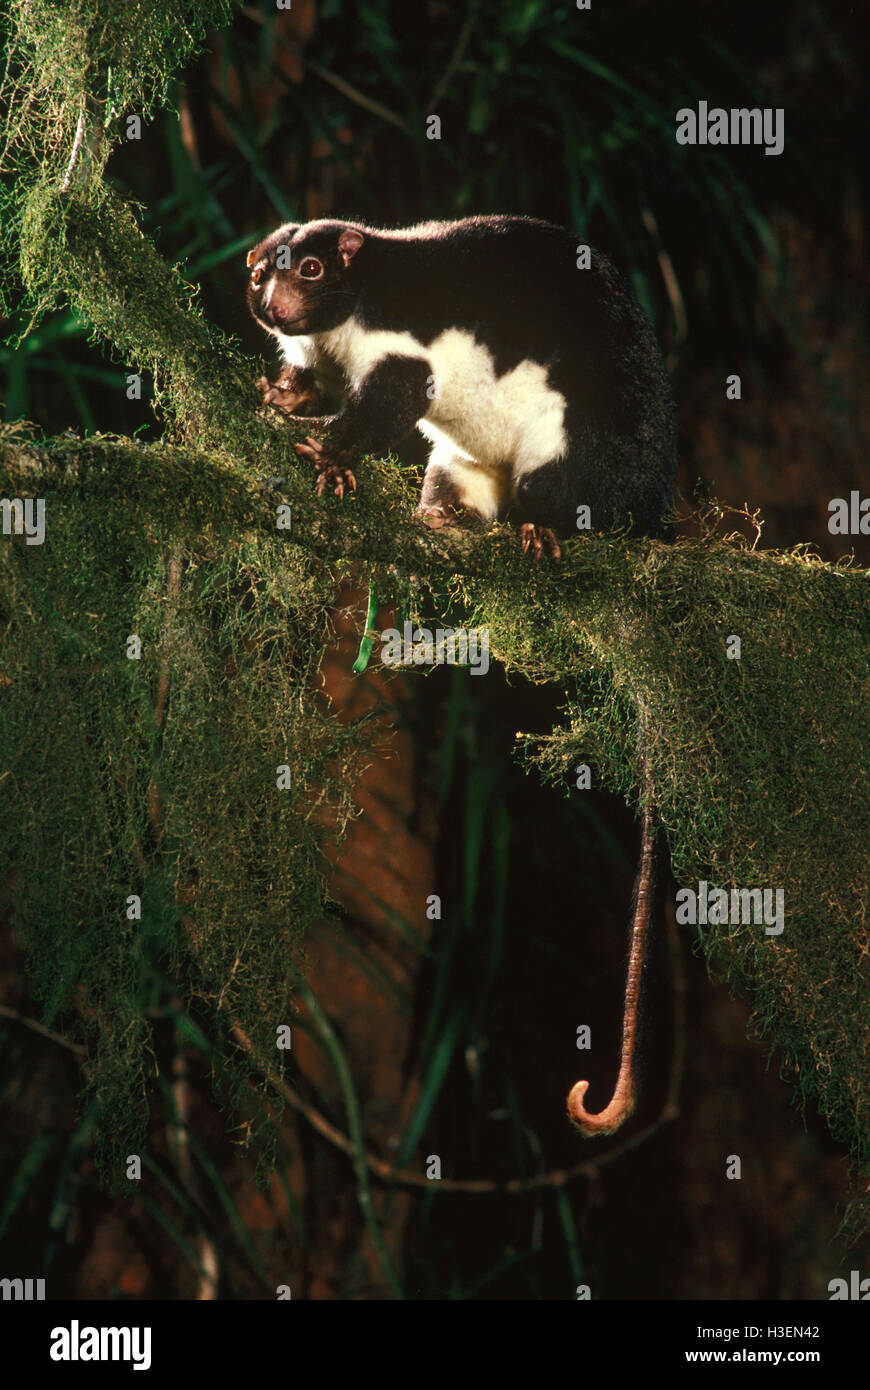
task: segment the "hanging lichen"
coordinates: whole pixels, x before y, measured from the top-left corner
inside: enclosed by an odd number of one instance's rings
[[[315,690],[338,565],[362,561],[384,599],[397,598],[406,612],[489,628],[492,654],[516,675],[566,688],[565,720],[533,757],[562,786],[580,758],[593,760],[603,782],[638,803],[637,705],[645,710],[648,770],[679,883],[783,890],[784,931],[769,937],[752,924],[702,924],[698,937],[709,959],[753,1000],[758,1026],[793,1068],[802,1102],[813,1098],[865,1177],[870,1173],[870,950],[865,906],[870,898],[870,609],[867,574],[799,553],[757,552],[710,538],[671,545],[590,538],[568,543],[559,569],[532,571],[503,527],[483,536],[428,532],[412,521],[412,491],[390,460],[365,460],[354,498],[317,500],[293,455],[294,433],[258,412],[248,364],[191,306],[189,288],[141,233],[133,216],[101,178],[122,111],[156,103],[203,22],[222,20],[226,5],[19,2],[8,11],[10,137],[2,163],[5,275],[24,282],[31,312],[62,297],[134,366],[154,372],[157,398],[176,448],[115,440],[39,441],[7,428],[0,449],[0,497],[43,497],[50,520],[44,547],[6,539],[0,549],[0,835],[4,865],[19,871],[15,913],[44,1015],[90,1043],[89,1084],[98,1100],[103,1166],[113,1183],[144,1126],[151,1068],[148,982],[165,970],[182,979],[212,1019],[225,1073],[239,1098],[253,1070],[231,1047],[235,1020],[260,1054],[274,1056],[275,1029],[287,1007],[300,934],[326,903],[317,845],[324,801],[339,823],[349,814],[365,731],[336,721]],[[276,529],[276,506],[290,506],[292,531]],[[278,494],[258,485],[264,475],[285,477]],[[727,655],[731,636],[741,638],[740,659]],[[291,787],[278,787],[279,768],[290,769]]]

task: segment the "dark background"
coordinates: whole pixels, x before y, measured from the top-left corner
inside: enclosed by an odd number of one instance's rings
[[[111,181],[142,205],[142,225],[200,287],[203,311],[250,350],[252,378],[276,363],[244,307],[245,251],[279,222],[330,215],[388,225],[495,210],[528,213],[567,225],[622,263],[659,330],[680,407],[682,512],[700,495],[762,512],[762,547],[812,543],[830,560],[854,545],[827,532],[828,500],[869,491],[866,306],[865,19],[849,4],[594,3],[592,12],[529,0],[402,4],[294,1],[291,11],[244,7],[174,88],[174,107],[113,154]],[[364,619],[364,596],[349,585],[335,599],[342,640],[324,659],[324,686],[348,717],[378,704],[384,737],[360,792],[364,813],[333,860],[331,884],[342,914],[309,942],[309,982],[332,1023],[360,1094],[370,1151],[412,1169],[438,1153],[445,1177],[500,1180],[555,1171],[616,1149],[624,1138],[582,1142],[564,1120],[564,1095],[580,1075],[591,1077],[590,1107],[604,1105],[616,1071],[627,921],[638,835],[627,809],[599,792],[562,797],[522,772],[511,753],[516,731],[546,731],[558,716],[560,691],[447,671],[386,682],[375,669],[360,681],[349,674]],[[390,1247],[407,1297],[568,1299],[581,1281],[603,1299],[822,1298],[839,1267],[868,1270],[868,1252],[833,1240],[849,1191],[846,1157],[815,1115],[792,1108],[789,1079],[751,1036],[750,1009],[709,977],[684,928],[675,968],[664,917],[674,891],[663,852],[645,1031],[643,1088],[628,1139],[657,1120],[675,1053],[683,1058],[679,1116],[597,1170],[534,1195],[417,1195],[376,1187]],[[389,1295],[362,1226],[351,1164],[303,1120],[287,1119],[277,1171],[265,1189],[255,1188],[210,1092],[208,1057],[189,1051],[190,1127],[206,1155],[194,1214],[176,1202],[163,1093],[155,1091],[150,1145],[161,1173],[131,1202],[106,1198],[94,1174],[87,1112],[76,1110],[77,1059],[16,1023],[3,1023],[1,1263],[48,1275],[53,1296],[116,1298],[195,1297],[201,1289],[189,1250],[216,1252],[221,1297],[270,1297],[285,1282],[297,1298],[381,1298]],[[0,361],[7,418],[33,418],[45,429],[160,434],[147,403],[126,401],[125,365],[91,343],[72,313],[58,312]],[[675,145],[674,112],[697,103],[785,108],[785,152]],[[304,1023],[293,1046],[300,1093],[340,1131],[347,1127],[334,1067]],[[0,935],[1,996],[28,1015],[13,933]],[[164,1074],[173,1070],[171,1029],[155,1035]],[[574,1048],[579,1024],[593,1026],[593,1053]],[[726,401],[725,376],[741,375],[743,399]],[[442,920],[426,920],[428,894],[442,895]],[[425,139],[426,116],[441,116],[442,140]],[[741,1156],[742,1181],[725,1180],[726,1159]]]

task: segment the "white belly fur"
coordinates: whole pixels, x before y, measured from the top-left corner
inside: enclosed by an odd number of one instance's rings
[[[522,475],[564,455],[567,445],[564,426],[565,398],[548,384],[545,367],[526,359],[503,376],[496,376],[492,354],[467,331],[450,327],[427,347],[408,332],[368,331],[352,318],[333,330],[310,337],[279,337],[286,362],[317,369],[321,353],[341,366],[351,387],[360,382],[388,353],[414,357],[427,361],[434,379],[434,398],[425,415],[417,423],[422,432],[437,444],[446,464],[449,449],[472,466],[476,463],[487,469],[508,469],[514,484]]]

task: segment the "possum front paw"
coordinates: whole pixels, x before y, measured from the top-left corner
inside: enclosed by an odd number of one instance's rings
[[[263,403],[270,405],[289,415],[318,416],[324,412],[324,399],[316,384],[314,375],[310,370],[288,365],[272,384],[263,376],[255,383],[263,398]]]
[[[356,488],[355,476],[349,464],[352,456],[350,450],[336,449],[309,436],[304,443],[300,443],[295,446],[298,453],[313,460],[317,467],[316,492],[318,497],[322,496],[327,486],[334,483],[335,495],[343,499],[346,485],[355,492]]]
[[[541,562],[545,554],[550,554],[555,562],[561,559],[561,548],[555,533],[552,529],[535,525],[531,523],[525,523],[519,526],[519,533],[523,551],[526,555],[532,549],[537,563]]]

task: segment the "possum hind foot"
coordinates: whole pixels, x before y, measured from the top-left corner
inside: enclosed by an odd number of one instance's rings
[[[525,523],[519,526],[519,534],[522,546],[523,552],[527,554],[532,551],[537,563],[541,562],[545,554],[551,555],[554,561],[558,562],[561,558],[562,552],[556,534],[552,529],[535,525],[531,523]]]
[[[356,479],[349,462],[352,456],[350,451],[330,448],[312,437],[307,437],[304,443],[300,443],[295,446],[298,453],[313,460],[317,467],[316,492],[318,497],[322,496],[327,486],[334,483],[334,494],[343,499],[346,487],[356,491]]]

